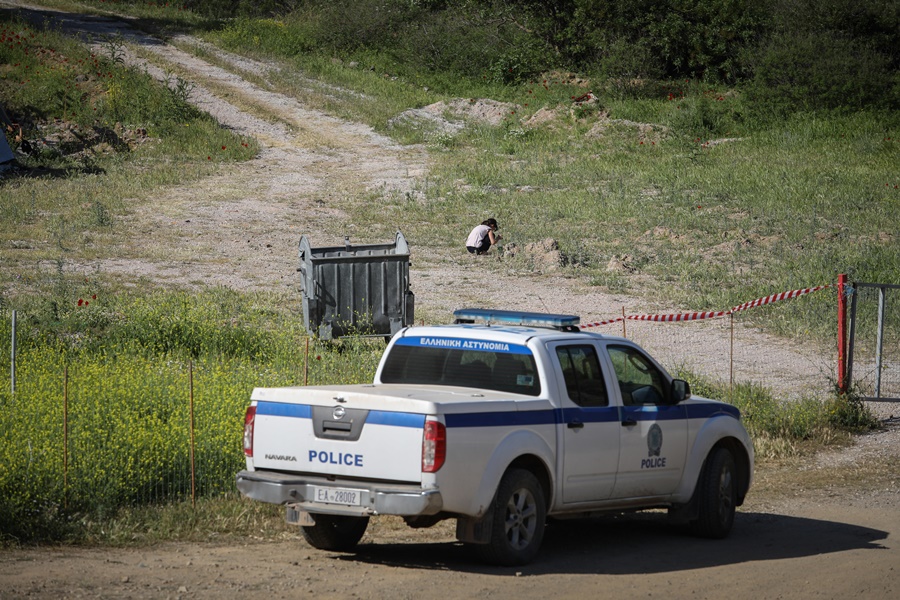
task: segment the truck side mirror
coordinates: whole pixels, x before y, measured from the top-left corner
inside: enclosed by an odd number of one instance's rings
[[[685,380],[677,379],[672,380],[672,386],[671,401],[673,405],[681,402],[691,397],[690,385]]]

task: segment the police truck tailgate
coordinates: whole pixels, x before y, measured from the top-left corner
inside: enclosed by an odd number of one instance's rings
[[[434,407],[431,403],[380,395],[370,386],[282,388],[256,388],[251,399],[256,403],[252,465],[254,469],[301,473],[402,482],[419,482],[421,478],[421,451],[426,412]],[[387,405],[397,410],[385,410]]]

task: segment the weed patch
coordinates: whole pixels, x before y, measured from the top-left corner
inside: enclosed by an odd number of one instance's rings
[[[233,476],[244,462],[240,450],[243,416],[253,386],[371,382],[384,342],[348,339],[335,343],[308,342],[299,321],[258,305],[255,299],[220,290],[200,295],[159,294],[146,298],[111,298],[98,294],[71,296],[62,308],[57,302],[49,313],[21,315],[16,392],[0,391],[0,431],[4,448],[0,456],[9,467],[0,477],[0,535],[9,540],[59,539],[78,534],[83,524],[115,518],[120,508],[153,505],[198,497],[211,498],[233,491]],[[8,314],[0,327],[5,337],[10,335]]]
[[[757,453],[761,458],[778,459],[796,455],[802,447],[831,445],[844,433],[868,431],[878,427],[877,421],[863,403],[851,395],[835,395],[825,399],[808,397],[787,402],[777,400],[771,391],[754,383],[738,383],[731,387],[725,384],[717,383],[689,373],[681,373],[679,377],[685,377],[691,382],[692,392],[700,396],[725,399],[740,409],[744,424],[754,441]]]

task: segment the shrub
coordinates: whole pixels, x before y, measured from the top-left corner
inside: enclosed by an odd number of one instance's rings
[[[304,12],[291,14],[289,19],[282,20],[239,18],[230,21],[217,32],[218,39],[228,47],[249,49],[282,57],[291,57],[299,54],[314,51],[316,42],[315,33],[318,27],[315,15]]]
[[[839,109],[882,108],[895,109],[900,106],[900,22],[896,7],[879,0],[799,0],[787,3],[773,3],[769,6],[771,22],[769,32],[748,59],[752,72],[748,93],[754,102],[756,111],[777,117],[791,112]]]
[[[741,128],[744,120],[743,108],[740,99],[732,96],[727,98],[715,92],[703,91],[692,85],[694,89],[687,95],[677,101],[677,110],[671,111],[670,125],[675,131],[685,135],[692,139],[699,137],[704,140],[717,136],[726,135]]]
[[[746,90],[755,113],[766,113],[779,117],[797,111],[810,112],[819,110],[877,108],[900,108],[900,79],[891,69],[889,59],[861,41],[841,37],[832,33],[786,33],[772,38],[760,52],[755,62],[754,75]]]
[[[826,401],[824,409],[826,417],[830,425],[837,428],[852,431],[862,431],[869,430],[877,426],[877,419],[854,391],[844,394],[836,394]]]
[[[634,98],[643,96],[648,82],[656,79],[662,74],[662,70],[646,45],[628,43],[624,38],[619,38],[607,46],[599,62],[600,71],[607,83],[606,87],[617,98]]]
[[[753,438],[765,440],[769,455],[774,449],[781,448],[788,452],[796,451],[796,443],[806,440],[820,440],[829,438],[829,429],[840,429],[858,431],[870,429],[877,425],[877,421],[857,397],[850,395],[837,396],[824,400],[809,397],[786,401],[779,401],[771,391],[761,385],[750,383],[737,383],[731,390],[727,383],[714,382],[690,373],[681,372],[676,375],[690,381],[693,393],[702,396],[725,399],[740,409],[745,426]]]
[[[411,3],[391,2],[387,0],[328,0],[315,3],[318,19],[316,33],[317,43],[334,52],[345,54],[361,49],[380,49],[391,48],[403,42],[400,36],[406,24],[418,15],[418,9]]]

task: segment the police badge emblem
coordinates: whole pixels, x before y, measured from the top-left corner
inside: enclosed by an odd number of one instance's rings
[[[660,456],[661,448],[663,440],[663,436],[661,428],[658,424],[654,424],[650,429],[647,435],[648,453],[648,457]]]

